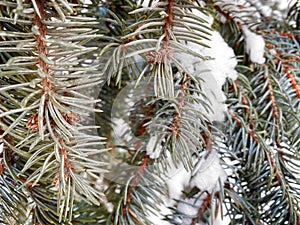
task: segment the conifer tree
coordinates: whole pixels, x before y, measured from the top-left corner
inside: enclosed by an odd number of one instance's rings
[[[0,4],[0,203],[0,224],[29,225],[70,224],[159,225],[182,224],[186,225],[241,224],[277,224],[300,225],[300,25],[300,1],[260,0],[72,0],[2,0]]]

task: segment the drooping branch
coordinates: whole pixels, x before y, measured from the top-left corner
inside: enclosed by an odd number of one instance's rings
[[[271,148],[269,148],[267,143],[262,136],[258,136],[259,134],[259,130],[255,130],[253,126],[250,126],[245,123],[249,117],[247,110],[242,110],[246,113],[239,117],[233,110],[229,109],[229,113],[235,122],[238,127],[244,127],[248,134],[254,141],[258,145],[263,146],[264,151],[268,159],[268,164],[270,168],[270,173],[274,174],[273,179],[269,181],[272,185],[272,187],[277,187],[281,189],[283,194],[283,198],[288,200],[285,201],[285,205],[289,211],[289,215],[294,215],[295,210],[294,209],[294,204],[292,200],[290,195],[293,195],[293,191],[291,191],[291,188],[288,183],[285,177],[284,171],[276,160],[276,153],[273,153]],[[277,148],[280,149],[282,142],[278,134],[280,127],[279,115],[280,105],[277,105],[277,101],[275,94],[274,87],[272,83],[271,77],[268,76],[261,79],[265,82],[265,86],[266,90],[264,92],[268,92],[268,97],[271,102],[269,103],[270,105],[268,106],[271,112],[270,118],[272,118],[276,121],[272,124],[275,130],[275,139]],[[238,96],[240,100],[244,105],[246,102],[243,97]],[[246,117],[245,121],[241,120]],[[278,157],[281,157],[280,152]],[[264,68],[267,65],[263,65]],[[257,82],[260,84],[263,82]],[[233,88],[230,89],[233,90]]]

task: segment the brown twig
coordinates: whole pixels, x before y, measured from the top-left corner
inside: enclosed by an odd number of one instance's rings
[[[281,145],[281,141],[279,137],[279,130],[280,122],[278,116],[278,106],[277,106],[273,87],[269,79],[268,82],[267,87],[269,90],[269,96],[272,103],[270,106],[271,110],[273,110],[272,117],[276,122],[276,126],[274,127],[275,131],[275,134],[276,144],[279,149]]]
[[[134,175],[134,177],[130,182],[130,183],[127,188],[127,192],[126,199],[123,200],[122,209],[123,216],[124,214],[125,216],[127,209],[129,213],[139,224],[144,225],[145,225],[132,210],[130,207],[129,203],[131,203],[132,199],[131,195],[135,186],[139,183],[141,179],[141,175],[145,174],[144,173],[144,171],[148,164],[149,156],[146,154],[143,155],[142,161]],[[118,224],[120,225],[120,221],[118,221]]]
[[[57,135],[58,136],[59,144],[58,148],[60,153],[61,157],[64,157],[64,180],[67,181],[69,179],[70,175],[70,171],[74,171],[74,169],[71,164],[69,158],[65,145],[65,143],[63,139]],[[58,189],[60,180],[59,178],[59,174],[57,173],[52,183],[53,183]]]
[[[8,163],[10,164],[14,162],[14,160],[17,156],[18,155],[1,140],[1,142],[0,142],[3,146],[2,152],[0,152],[0,175],[4,174],[5,168],[4,154],[6,154],[7,160]],[[12,137],[8,136],[10,135],[6,135],[3,137],[0,138],[4,140],[7,142],[12,145],[13,145],[13,142]],[[0,136],[2,136],[5,131],[0,127]],[[1,104],[1,100],[0,102]],[[1,121],[1,117],[0,119]]]
[[[269,42],[268,43],[267,41],[266,46],[269,50],[274,50],[276,51],[275,58],[272,59],[274,64],[277,65],[279,65],[279,61],[281,61],[284,73],[289,80],[292,88],[295,90],[296,97],[299,98],[300,98],[300,88],[296,80],[291,71],[291,70],[296,68],[295,67],[292,63],[297,62],[299,63],[300,61],[300,57],[299,57],[292,55],[284,55],[287,54],[283,51],[280,51],[276,49],[276,46]],[[276,32],[280,34],[279,35],[288,37],[289,38],[293,37],[293,34],[281,32],[274,31],[271,33],[275,34]]]
[[[157,51],[155,50],[150,51],[146,53],[146,58],[148,63],[151,64],[160,64],[164,62],[164,58],[166,57],[170,57],[172,54],[172,52],[168,49],[169,41],[171,37],[171,33],[173,17],[172,8],[174,4],[173,0],[166,0],[167,3],[165,11],[166,11],[166,14],[164,18],[163,34],[164,36],[163,40],[163,44],[162,48]]]
[[[46,31],[46,25],[42,22],[45,18],[45,7],[44,9],[45,0],[36,0],[36,5],[37,3],[39,14],[36,10],[34,13],[34,17],[33,24],[34,25],[38,28],[39,33],[35,35],[36,44],[36,48],[38,55],[38,64],[41,69],[46,76],[42,78],[42,94],[44,94],[45,93],[47,88],[52,89],[53,89],[53,86],[47,76],[50,76],[49,65],[42,59],[42,55],[47,56],[48,56],[49,50],[48,50],[46,42],[43,40],[45,39],[47,34]]]
[[[279,169],[272,154],[270,153],[272,152],[268,152],[268,156],[270,160],[271,165],[275,172],[275,176],[277,180],[279,185],[282,185],[283,183],[282,177],[282,173]]]
[[[206,197],[203,201],[201,205],[198,210],[197,215],[196,217],[192,219],[192,221],[190,225],[194,225],[199,221],[202,216],[204,212],[207,208],[210,202],[211,194],[209,193],[208,192]]]
[[[270,107],[273,111],[272,116],[272,118],[276,119],[278,116],[278,108],[276,102],[275,96],[274,94],[274,90],[272,85],[270,81],[271,80],[266,81],[268,82],[267,87],[269,91],[269,96],[272,103],[270,106]]]
[[[51,72],[48,63],[44,61],[43,57],[47,57],[49,53],[49,50],[45,41],[47,34],[47,26],[43,23],[46,17],[45,0],[36,0],[37,8],[34,13],[34,18],[32,22],[34,26],[36,26],[39,32],[35,36],[35,48],[37,52],[37,58],[38,56],[37,65],[41,70],[46,75],[42,77],[42,88],[41,92],[45,97],[45,101],[44,106],[46,110],[49,100],[47,90],[53,90],[54,86],[49,79]],[[67,113],[61,113],[62,117],[71,125],[73,125],[79,121],[80,119],[79,115],[73,112]],[[34,131],[37,131],[39,127],[38,124],[38,115],[37,113],[30,116],[27,123],[27,128],[28,128]],[[51,125],[55,124],[52,119]],[[43,124],[46,122],[43,120]]]
[[[164,19],[165,19],[165,23],[163,28],[164,34],[165,36],[163,40],[164,44],[164,48],[167,49],[168,43],[170,39],[170,31],[172,28],[172,19],[173,21],[172,8],[174,3],[173,0],[166,0],[168,4],[166,6],[166,15]]]
[[[241,92],[242,97],[241,101],[242,100],[243,105],[245,105],[246,106],[244,110],[247,116],[247,118],[249,122],[249,126],[252,130],[254,126],[253,118],[252,118],[250,110],[248,101],[244,93],[242,93],[242,90]],[[237,79],[235,82],[235,84],[237,88],[237,89],[241,90],[241,89],[241,87]]]
[[[299,85],[298,85],[296,80],[292,73],[290,72],[288,68],[285,68],[284,71],[286,75],[286,76],[289,80],[292,88],[295,90],[296,96],[298,98],[300,98],[300,90]]]
[[[248,133],[256,143],[259,143],[258,137],[257,136],[253,130],[250,126],[249,124],[246,128],[247,128],[247,131]],[[238,126],[240,127],[242,126],[242,122],[234,112],[233,110],[229,109],[228,111],[234,121],[236,121]]]
[[[186,90],[188,86],[188,79],[189,79],[188,75],[185,74],[183,78],[183,79],[181,87],[181,91],[178,97],[178,103],[177,108],[178,106],[178,112],[174,115],[173,119],[173,123],[171,125],[170,129],[172,134],[170,135],[175,135],[177,139],[179,137],[179,133],[180,133],[179,129],[180,129],[182,125],[180,120],[181,120],[184,103],[183,99],[186,93]]]
[[[237,24],[238,29],[242,30],[242,26],[240,22],[236,21],[234,17],[232,16],[230,12],[224,10],[212,0],[207,1],[210,2],[213,6],[214,8],[217,12],[225,17],[227,21],[232,21]],[[238,6],[239,9],[243,8],[243,6],[239,5],[241,6]]]
[[[132,210],[130,207],[128,207],[128,211],[130,215],[134,217],[134,218],[138,223],[142,225],[147,225],[141,221],[138,217]]]

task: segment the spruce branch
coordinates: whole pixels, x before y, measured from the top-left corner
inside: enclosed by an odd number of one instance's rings
[[[1,126],[5,131],[1,134],[4,144],[15,153],[19,160],[13,160],[13,164],[4,167],[17,182],[21,183],[20,190],[26,190],[32,200],[32,210],[28,215],[28,220],[37,221],[42,224],[57,223],[72,221],[72,208],[76,201],[81,198],[93,204],[99,204],[102,193],[92,186],[95,176],[105,171],[104,167],[106,163],[98,162],[94,157],[102,151],[103,139],[91,134],[91,129],[86,124],[90,115],[96,111],[93,106],[97,101],[80,92],[87,87],[91,88],[100,83],[102,78],[93,62],[96,58],[97,47],[91,47],[86,45],[92,39],[96,39],[102,36],[90,25],[97,25],[95,19],[83,14],[74,18],[73,13],[84,11],[84,6],[74,3],[37,0],[24,3],[11,1],[3,4],[1,23],[4,29],[0,37],[6,41],[0,48],[8,53],[1,55],[1,80],[5,83],[0,89],[3,102],[1,109]],[[90,144],[81,145],[76,142],[89,140]],[[90,61],[85,61],[85,56],[92,56]],[[68,36],[62,29],[67,28]],[[11,141],[7,141],[7,137],[12,137]],[[98,149],[90,147],[98,145]],[[12,23],[12,17],[16,24]]]
[[[293,84],[286,77],[286,70],[294,71],[297,67],[297,59],[291,54],[285,52],[280,39],[281,47],[273,48],[278,42],[276,37],[283,37],[286,41],[285,47],[289,46],[288,42],[294,42],[293,34],[286,33],[283,31],[278,32],[276,31],[270,32],[268,28],[264,28],[267,35],[265,37],[268,50],[266,54],[268,58],[265,64],[254,67],[254,75],[248,74],[251,80],[249,92],[241,92],[239,90],[247,90],[248,84],[244,84],[242,89],[239,82],[232,83],[233,85],[229,90],[233,91],[235,99],[238,99],[238,104],[233,100],[230,105],[229,114],[231,118],[243,131],[238,129],[229,133],[230,136],[235,134],[235,141],[231,144],[237,158],[247,158],[247,163],[240,161],[242,165],[247,167],[249,171],[239,170],[232,178],[236,176],[243,180],[240,188],[227,189],[226,193],[232,196],[232,192],[235,192],[241,196],[248,196],[246,200],[235,200],[235,202],[243,202],[244,206],[248,211],[246,216],[231,218],[235,221],[242,221],[242,217],[251,224],[262,223],[280,223],[287,220],[291,224],[296,224],[298,215],[294,209],[298,208],[297,197],[294,192],[299,189],[298,184],[294,185],[288,184],[287,180],[292,175],[288,172],[289,162],[284,162],[287,158],[282,159],[282,153],[286,151],[285,144],[289,137],[291,127],[287,124],[292,121],[298,110],[294,107],[298,104],[298,98],[294,88],[295,84],[292,80]],[[280,215],[275,215],[278,211],[282,204],[286,207],[285,213]],[[264,206],[260,206],[260,202],[250,199],[262,198],[264,202]],[[249,165],[250,161],[257,170],[253,172]],[[250,136],[252,140],[244,141],[246,136]],[[295,114],[291,117],[291,113],[287,113],[287,108]],[[267,180],[264,176],[269,173],[270,178]],[[275,199],[275,202],[269,201],[270,198]],[[296,153],[294,148],[289,151]],[[269,209],[263,210],[268,205]],[[272,43],[268,41],[272,39]],[[247,148],[246,152],[243,148]],[[259,179],[260,183],[256,183]],[[299,51],[295,49],[292,51]],[[279,56],[278,51],[281,52]]]
[[[113,224],[117,225],[154,224],[212,224],[220,222],[225,207],[232,224],[299,224],[300,218],[299,143],[300,137],[299,114],[300,97],[299,76],[299,2],[293,3],[286,10],[287,16],[273,2],[246,0],[231,1],[219,0],[196,1],[180,0],[143,1],[129,0],[90,0],[8,0],[0,2],[0,213],[0,224]],[[214,111],[221,114],[226,111],[228,117],[223,121]]]

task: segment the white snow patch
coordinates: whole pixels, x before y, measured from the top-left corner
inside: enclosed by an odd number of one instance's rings
[[[148,154],[151,159],[155,159],[159,157],[162,150],[162,147],[160,143],[158,143],[159,139],[160,138],[156,135],[154,135],[150,137],[146,147],[147,156]]]
[[[169,170],[168,179],[166,180],[167,186],[168,184],[170,202],[173,202],[174,199],[180,199],[182,195],[182,192],[184,189],[189,183],[191,175],[191,172],[187,171],[182,165],[180,167],[176,168],[174,164],[171,161],[171,167]]]
[[[205,61],[198,58],[194,57],[189,54],[179,53],[175,54],[176,59],[181,62],[187,72],[188,73],[200,78],[204,81],[201,86],[205,94],[208,98],[211,103],[213,113],[210,113],[208,116],[211,121],[223,121],[225,117],[224,116],[224,112],[227,108],[224,102],[226,98],[222,90],[222,87],[226,80],[226,78],[230,78],[234,80],[237,78],[238,74],[235,69],[237,62],[233,49],[226,43],[218,31],[213,31],[210,36],[210,40],[201,40],[205,45],[210,46],[210,48],[202,46],[189,42],[186,44],[188,48],[204,56],[211,57],[211,59]],[[197,105],[196,108],[203,110],[201,105]]]
[[[264,4],[264,3],[258,0],[248,0],[251,4],[251,5],[255,6],[255,7],[263,16],[268,17],[272,15],[272,9],[268,4]]]
[[[165,196],[160,196],[160,198],[164,203],[165,204],[160,204],[155,206],[158,207],[157,213],[158,211],[159,213],[159,215],[154,213],[152,210],[148,210],[148,219],[153,223],[151,224],[164,225],[170,225],[172,224],[167,221],[163,220],[164,216],[166,215],[170,215],[173,213],[171,209],[167,207],[172,206],[169,204],[169,200],[164,197]]]
[[[271,49],[269,50],[270,54],[275,56],[277,53],[278,52],[274,49]]]
[[[297,0],[275,0],[276,4],[278,4],[278,9],[282,11],[285,10],[286,10],[291,6],[295,4]]]
[[[2,154],[4,149],[4,143],[0,143],[0,154]]]
[[[182,164],[177,167],[175,166],[171,157],[169,153],[167,153],[168,157],[164,163],[165,164],[169,165],[168,171],[166,176],[164,179],[166,182],[168,189],[168,195],[167,197],[160,195],[159,197],[163,202],[163,204],[157,205],[159,214],[156,214],[150,210],[147,211],[149,211],[149,215],[148,219],[154,224],[165,225],[170,225],[172,224],[162,219],[167,215],[172,215],[173,211],[170,208],[175,206],[176,202],[175,200],[181,199],[182,197],[182,192],[186,187],[189,183],[191,176],[191,172],[186,171]]]
[[[211,48],[204,48],[200,51],[203,55],[211,57],[213,59],[205,61],[201,61],[198,65],[199,69],[202,68],[206,68],[210,70],[215,78],[220,88],[225,82],[227,77],[233,79],[237,79],[237,73],[235,70],[237,63],[233,49],[226,43],[218,31],[213,31],[210,36],[210,40],[204,40],[203,42]]]
[[[254,63],[263,64],[265,61],[264,53],[265,51],[265,42],[262,36],[258,35],[251,31],[245,26],[243,26],[243,31],[246,44],[246,51],[249,55],[250,56],[250,60]]]
[[[140,6],[141,2],[143,7],[147,7],[151,6],[150,4],[149,6],[150,0],[144,0],[142,3],[142,0],[138,0],[137,3],[138,6],[139,4]],[[152,1],[152,5],[158,3],[160,1],[158,0],[154,0],[156,1]]]
[[[204,195],[200,196],[197,200],[193,199],[188,199],[184,200],[184,203],[180,201],[177,207],[178,211],[185,214],[187,216],[186,217],[181,219],[177,218],[177,222],[181,224],[191,224],[192,222],[192,218],[196,218],[197,216],[198,211],[201,206],[203,201],[207,196],[205,193]],[[216,218],[214,218],[210,217],[210,221],[214,222],[210,224],[217,225],[225,225],[229,224],[230,220],[229,218],[222,218],[221,214],[221,210],[218,210],[218,214],[217,214]],[[216,203],[214,200],[212,203],[212,211],[214,212],[216,209]],[[195,224],[197,225],[208,225],[208,223],[199,221]]]
[[[193,12],[191,13],[198,17],[207,22],[210,27],[212,26],[214,21],[214,17],[210,14],[205,14],[199,10],[198,10],[194,8],[191,11]],[[189,18],[184,18],[187,19]],[[197,21],[196,19],[195,21]]]
[[[187,216],[180,221],[177,222],[180,222],[182,224],[191,224],[192,220],[191,218],[196,218],[197,216],[199,202],[199,200],[197,204],[195,204],[194,199],[187,199],[189,200],[185,200],[185,202],[180,202],[177,207],[178,211],[179,211]]]
[[[219,158],[216,151],[214,150],[213,150],[209,153],[207,158],[203,157],[201,161],[199,162],[194,171],[195,171],[191,180],[191,186],[195,186],[197,187],[202,191],[207,191],[211,193],[214,191],[219,191],[220,189],[220,181],[222,186],[226,180],[227,179],[227,175],[225,171],[220,164]]]

